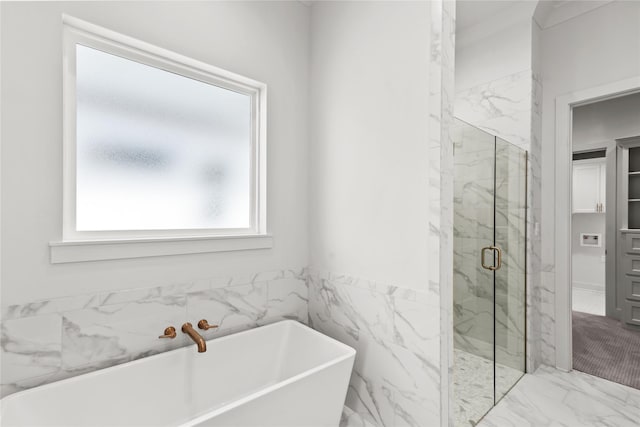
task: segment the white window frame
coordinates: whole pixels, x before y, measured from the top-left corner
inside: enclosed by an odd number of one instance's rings
[[[164,242],[173,243],[173,247],[183,247],[175,253],[208,252],[205,247],[210,246],[213,251],[251,249],[271,247],[271,239],[267,232],[266,209],[266,104],[267,88],[265,84],[159,47],[67,15],[63,15],[63,211],[62,241],[51,243],[51,262],[72,262],[65,257],[56,256],[55,252],[69,252],[69,247],[78,246],[85,252],[93,244],[111,248],[109,256],[95,259],[109,259],[172,254],[176,251],[158,251],[158,243]],[[76,230],[76,44],[79,44],[170,72],[250,96],[252,108],[251,165],[251,226],[245,229],[197,229],[163,230],[81,231]],[[155,250],[149,251],[132,251],[130,247],[118,254],[118,246],[133,242],[139,247],[141,243],[151,243]],[[198,240],[198,248],[190,252],[184,242]],[[202,243],[207,240],[217,240],[209,245]],[[221,241],[234,241],[229,245],[221,244]],[[245,241],[244,246],[237,241]]]

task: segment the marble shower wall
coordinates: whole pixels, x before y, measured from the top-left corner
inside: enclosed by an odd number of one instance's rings
[[[484,83],[456,93],[455,108],[455,116],[467,122],[503,139],[528,152],[527,187],[527,250],[526,273],[527,299],[527,370],[533,372],[541,362],[542,345],[545,326],[539,323],[547,317],[542,312],[544,293],[541,287],[541,244],[539,235],[541,207],[540,201],[541,147],[540,141],[541,125],[540,111],[542,88],[542,84],[536,69],[536,61],[533,61],[533,69],[528,69]],[[535,33],[534,35],[534,60],[535,58]]]
[[[18,391],[185,346],[194,345],[179,329],[187,321],[195,325],[198,320],[205,318],[212,324],[218,324],[220,329],[202,332],[206,340],[287,318],[308,323],[308,294],[304,271],[273,271],[242,277],[209,278],[160,287],[83,295],[2,307],[1,396]],[[174,339],[158,339],[166,327],[171,325],[177,328],[179,335]]]
[[[529,313],[528,319],[529,347],[528,363],[531,373],[543,363],[554,366],[555,360],[544,356],[555,350],[554,335],[555,322],[554,301],[554,264],[546,265],[542,263],[542,243],[540,230],[542,221],[542,177],[541,173],[542,145],[542,124],[543,84],[540,59],[541,55],[540,48],[541,29],[534,20],[532,31],[532,69],[533,81],[532,85],[531,144],[529,159],[530,174],[528,183],[530,199],[528,244],[530,248],[527,281],[529,289],[527,302]]]
[[[439,300],[426,292],[421,292],[352,277],[311,271],[308,278],[309,300],[309,324],[315,329],[356,349],[356,359],[347,395],[346,405],[367,421],[377,426],[434,426],[439,424],[440,400],[440,370],[439,357],[441,336],[439,332],[440,310]]]
[[[495,138],[487,133],[461,122],[456,122],[454,137],[455,150],[454,165],[456,179],[454,183],[454,315],[453,319],[455,348],[480,356],[491,359],[493,355],[493,274],[480,266],[479,255],[482,247],[489,246],[493,240],[494,232],[493,224],[495,152]]]
[[[454,135],[455,150],[454,167],[456,172],[454,206],[454,337],[456,348],[493,360],[493,344],[495,339],[498,363],[517,369],[523,370],[525,325],[524,298],[525,265],[526,159],[523,151],[498,139],[496,145],[494,136],[461,122],[456,123]],[[483,268],[480,261],[481,248],[491,245],[495,239],[497,243],[503,250],[502,268],[495,274],[495,310],[494,305],[494,274]],[[495,230],[494,225],[494,205],[495,209]],[[495,336],[494,331],[494,311],[495,315]]]

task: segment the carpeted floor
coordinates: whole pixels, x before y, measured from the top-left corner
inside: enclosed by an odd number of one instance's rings
[[[632,387],[640,389],[640,331],[625,329],[619,321],[611,318],[573,311],[573,369]]]

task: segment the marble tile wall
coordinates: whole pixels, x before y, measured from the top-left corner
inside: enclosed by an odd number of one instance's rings
[[[520,72],[478,85],[469,89],[456,93],[455,108],[455,116],[507,141],[528,152],[527,189],[527,236],[526,243],[527,251],[526,270],[527,298],[527,322],[528,350],[527,366],[529,371],[533,371],[540,364],[545,340],[543,332],[549,319],[548,314],[543,314],[544,299],[542,286],[541,245],[539,232],[541,211],[540,194],[541,118],[540,111],[542,88],[541,80],[535,70],[528,69]],[[458,283],[459,277],[454,282]]]
[[[495,138],[465,123],[458,122],[454,129],[454,140],[455,148],[454,167],[456,178],[454,185],[454,314],[453,322],[455,347],[471,353],[491,357],[491,346],[486,346],[493,340],[493,274],[481,267],[479,257],[481,248],[489,245],[493,241],[494,171]]]
[[[308,277],[309,301],[309,324],[315,329],[355,348],[357,352],[356,359],[347,395],[346,405],[369,423],[379,426],[434,426],[439,424],[440,410],[440,371],[439,356],[441,339],[439,330],[440,310],[439,299],[425,292],[399,288],[395,286],[332,273],[311,271]]]
[[[207,339],[225,335],[287,318],[307,323],[308,319],[306,271],[286,271],[262,272],[244,277],[210,278],[167,286],[76,296],[2,307],[1,334],[1,396],[21,390],[193,344],[185,335],[179,332],[176,339],[157,339],[168,325],[173,325],[179,331],[181,325],[188,321],[194,324],[203,317],[220,328],[202,333]]]
[[[454,136],[456,151],[454,166],[456,173],[454,208],[454,326],[456,347],[470,353],[493,359],[494,317],[495,312],[495,341],[499,351],[498,357],[502,363],[522,371],[524,358],[525,314],[525,213],[526,197],[525,188],[526,160],[523,152],[509,144],[501,143],[494,145],[494,137],[459,121]],[[495,310],[493,273],[483,268],[479,259],[481,248],[490,245],[494,240],[494,233],[497,244],[503,249],[503,263],[495,278]],[[494,191],[494,170],[497,178]],[[495,231],[494,226],[494,202],[495,206]]]
[[[454,220],[453,216],[454,204],[454,148],[452,134],[454,103],[455,30],[456,6],[454,1],[436,0],[430,2],[431,31],[430,36],[429,93],[429,171],[428,194],[430,211],[428,220],[428,256],[429,274],[428,293],[431,301],[438,301],[440,315],[438,321],[431,324],[435,331],[439,331],[439,353],[431,359],[432,363],[438,363],[440,374],[434,385],[440,392],[434,399],[440,402],[438,420],[434,417],[432,425],[449,426],[453,421],[453,335],[452,331],[453,317],[453,276]]]
[[[527,184],[529,189],[529,208],[527,212],[528,229],[527,236],[527,310],[528,316],[527,331],[528,341],[527,364],[529,372],[534,372],[543,362],[542,352],[543,342],[550,342],[544,338],[542,330],[553,328],[554,313],[551,317],[544,315],[545,295],[549,287],[544,274],[550,269],[542,264],[542,243],[540,230],[542,222],[542,141],[542,79],[539,73],[534,67],[532,85],[531,134],[531,147],[529,151],[529,180]]]
[[[531,129],[531,83],[532,75],[531,70],[523,70],[523,71],[481,84],[456,93],[455,104],[455,116],[465,121],[528,151],[530,147]]]

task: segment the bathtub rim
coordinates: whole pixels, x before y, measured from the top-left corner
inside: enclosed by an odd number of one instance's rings
[[[323,339],[331,342],[345,348],[346,353],[319,365],[259,390],[241,398],[197,416],[186,422],[178,425],[178,427],[192,427],[216,416],[250,402],[270,393],[283,388],[288,385],[292,384],[345,361],[351,358],[355,361],[356,350],[349,346],[310,327],[294,320],[285,320],[264,326],[269,326],[285,322],[290,322],[294,323],[299,327],[305,328],[320,336]],[[260,328],[256,328],[243,332],[247,332]]]
[[[180,427],[188,427],[220,414],[224,412],[256,399],[262,396],[291,384],[353,357],[355,359],[356,351],[352,347],[322,333],[298,321],[291,319],[284,319],[279,321],[223,336],[209,339],[207,343],[217,344],[241,335],[252,335],[269,328],[284,327],[288,326],[305,329],[314,334],[324,341],[343,349],[345,353],[284,380],[271,385],[204,413],[194,415],[190,420],[176,424]],[[26,389],[11,394],[0,399],[0,409],[13,400],[18,399],[41,390],[56,387],[85,378],[101,375],[138,364],[147,362],[152,359],[167,358],[179,352],[194,352],[193,357],[198,356],[192,345],[186,346],[108,367]],[[0,420],[3,418],[0,412]]]

